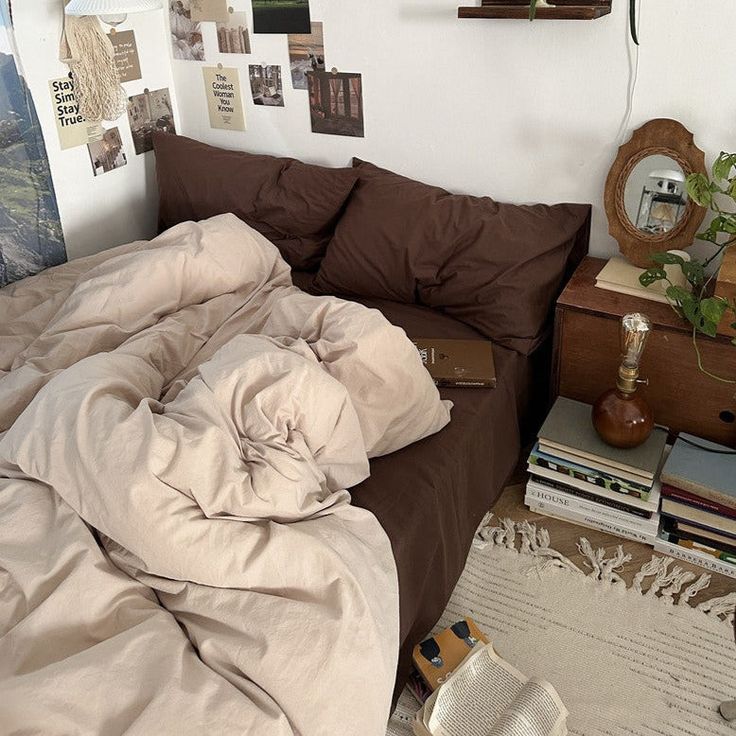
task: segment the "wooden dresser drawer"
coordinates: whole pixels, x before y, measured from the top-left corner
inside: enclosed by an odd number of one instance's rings
[[[589,258],[580,266],[588,269],[585,285],[574,282],[581,277],[577,272],[558,302],[555,323],[555,357],[552,384],[552,396],[562,395],[592,404],[603,391],[614,387],[620,358],[619,336],[620,316],[629,311],[642,311],[653,320],[653,329],[642,361],[641,376],[650,383],[640,389],[652,407],[656,421],[675,431],[684,431],[731,446],[736,446],[736,385],[720,382],[699,372],[691,333],[666,305],[597,289],[590,277],[591,261],[598,261],[601,267],[605,262]],[[736,349],[726,338],[716,340],[703,337],[698,340],[704,366],[717,373],[736,379]],[[586,293],[579,292],[586,285]]]

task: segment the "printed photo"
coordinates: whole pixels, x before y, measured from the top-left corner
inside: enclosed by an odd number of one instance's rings
[[[259,105],[284,107],[284,103],[282,83],[281,67],[277,65],[250,65],[249,69],[250,83],[254,104]]]
[[[311,71],[307,73],[312,131],[318,133],[359,137],[364,137],[364,117],[362,93],[362,75],[355,73],[336,73],[321,71]]]
[[[190,8],[190,16],[193,21],[210,21],[225,22],[228,14],[228,5],[227,0],[189,0]]]
[[[87,144],[94,175],[97,176],[125,166],[127,163],[127,157],[123,150],[123,145],[120,134],[119,129],[116,127],[105,131],[101,140]]]
[[[184,60],[205,61],[205,54],[202,33],[201,24],[191,19],[191,0],[169,0],[169,9],[172,52],[175,59]]]
[[[228,13],[228,21],[224,23],[217,22],[216,26],[218,41],[218,45],[220,53],[251,54],[251,48],[247,23],[247,17],[246,13],[238,12]]]
[[[168,87],[153,91],[149,91],[130,97],[128,104],[128,114],[136,155],[142,154],[153,149],[152,140],[152,135],[155,130],[166,133],[176,133],[170,96]]]
[[[0,287],[66,261],[65,244],[42,131],[31,94],[24,78],[16,46],[7,3],[0,1],[0,185],[3,195],[0,199]]]
[[[310,20],[310,11],[309,0],[252,0],[254,33],[291,34],[307,34],[311,33]]]
[[[319,22],[312,22],[310,34],[289,34],[288,39],[292,84],[294,89],[308,90],[308,84],[306,75],[308,71],[314,71],[325,70],[325,56],[323,34],[323,24]]]

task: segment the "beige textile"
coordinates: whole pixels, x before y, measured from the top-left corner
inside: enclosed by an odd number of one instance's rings
[[[349,489],[368,475],[368,458],[392,451],[436,431],[449,421],[449,414],[407,337],[375,311],[336,299],[310,297],[291,285],[289,270],[271,244],[232,215],[224,215],[199,223],[184,223],[153,240],[57,268],[0,292],[0,733],[101,734],[380,734],[385,732],[398,647],[398,595],[395,566],[388,539],[373,515],[350,505]]]

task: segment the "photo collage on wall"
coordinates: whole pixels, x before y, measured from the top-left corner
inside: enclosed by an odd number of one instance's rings
[[[125,167],[129,160],[125,147],[122,131],[123,123],[105,128],[101,123],[85,121],[77,102],[72,74],[50,80],[49,85],[52,107],[56,121],[61,150],[86,146],[92,175],[98,177]],[[121,119],[129,123],[135,154],[140,155],[152,149],[152,135],[154,131],[176,133],[172,105],[168,88],[151,91],[146,88],[142,93],[129,95],[127,105],[127,116],[123,115]],[[133,30],[120,29],[114,24],[107,33],[114,55],[115,64],[121,84],[140,82],[143,78],[136,36]],[[62,56],[64,55],[66,39],[62,37]],[[191,0],[197,3],[203,3],[207,0]],[[100,23],[104,29],[105,24],[101,18]]]
[[[0,287],[66,261],[66,251],[56,198],[43,135],[32,96],[26,83],[15,42],[8,0],[0,0],[0,183],[3,193],[0,203]]]
[[[292,89],[305,91],[312,132],[331,135],[364,137],[363,79],[360,73],[343,72],[327,67],[323,23],[312,20],[309,0],[168,0],[173,58],[182,61],[217,61],[217,54],[253,56],[257,51],[259,34],[286,35],[290,79]],[[257,107],[285,108],[288,98],[285,94],[282,64],[269,64],[257,57],[258,63],[248,63],[248,67],[233,68],[234,57],[225,70],[223,60],[214,67],[203,67],[206,103],[211,127],[239,131],[245,130],[245,114],[239,90],[229,87],[244,82],[246,70],[252,104]],[[252,31],[247,13],[240,6],[233,8],[228,2],[249,3],[252,14]],[[228,78],[217,81],[217,74]]]

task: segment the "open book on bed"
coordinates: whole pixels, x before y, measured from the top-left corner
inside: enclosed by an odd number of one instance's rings
[[[430,696],[416,716],[413,729],[416,736],[567,736],[566,720],[568,712],[553,687],[544,681],[526,677],[496,654],[491,644],[478,644],[471,651],[457,670]]]

